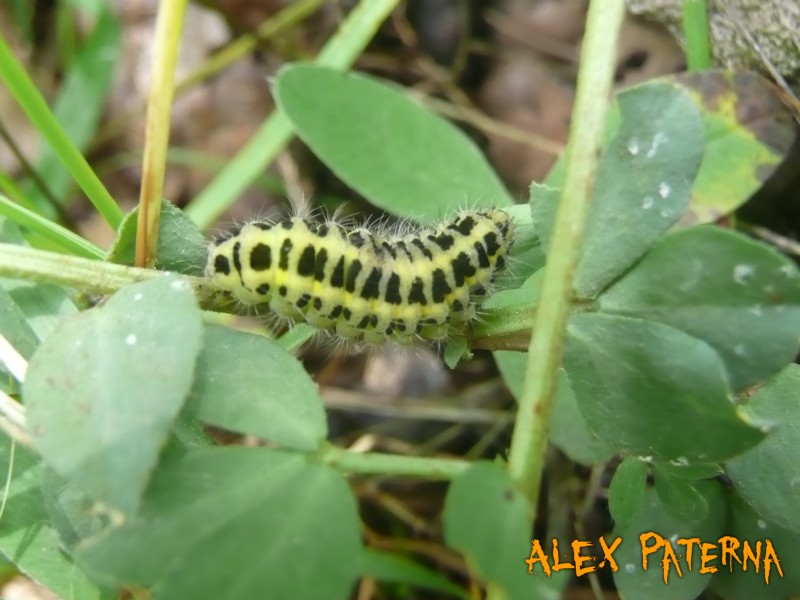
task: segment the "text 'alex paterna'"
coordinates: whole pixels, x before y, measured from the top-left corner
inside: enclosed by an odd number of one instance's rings
[[[767,585],[774,570],[780,577],[784,576],[780,562],[771,540],[751,542],[730,536],[721,537],[715,542],[704,542],[699,537],[667,539],[654,532],[645,532],[639,536],[642,560],[642,569],[646,571],[660,558],[658,562],[663,572],[663,580],[666,585],[672,572],[680,578],[687,571],[692,572],[694,557],[699,558],[699,574],[712,574],[718,571],[718,564],[732,571],[739,568],[745,571],[752,567],[756,573],[761,572]],[[569,569],[575,570],[576,576],[582,576],[604,567],[616,572],[619,568],[613,555],[623,541],[620,536],[609,542],[599,537],[598,544],[600,552],[597,556],[588,553],[588,549],[594,546],[593,542],[575,539],[566,550],[560,549],[557,538],[551,541],[549,552],[545,552],[539,540],[533,539],[530,557],[525,560],[530,575],[539,570],[549,577],[554,572]]]

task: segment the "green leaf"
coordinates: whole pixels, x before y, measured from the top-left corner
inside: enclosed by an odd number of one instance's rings
[[[645,462],[633,457],[626,457],[617,468],[609,487],[608,496],[609,509],[617,530],[628,530],[634,518],[639,511],[643,501],[647,478],[648,466]]]
[[[173,204],[162,200],[156,266],[160,269],[196,276],[204,276],[208,252],[208,241],[189,217]],[[125,216],[107,257],[108,261],[126,265],[134,265],[136,238],[138,227],[138,207]]]
[[[562,371],[558,381],[551,418],[550,431],[550,441],[571,459],[577,462],[589,465],[603,462],[614,454],[615,450],[591,432],[578,408],[577,402],[565,375]],[[493,354],[501,375],[512,394],[518,400],[522,392],[522,387],[528,357],[527,353],[503,351],[495,351]]]
[[[141,517],[82,544],[77,558],[95,576],[114,585],[125,584],[155,585],[155,597],[165,600],[249,600],[262,597],[267,589],[270,597],[303,600],[348,598],[354,582],[363,569],[357,505],[344,478],[323,464],[311,464],[303,454],[260,448],[227,447],[188,450],[184,456],[162,465],[156,472],[142,506]]]
[[[673,80],[687,88],[701,112],[705,127],[705,155],[692,191],[690,211],[694,222],[712,222],[732,212],[754,194],[775,169],[789,149],[795,136],[795,124],[790,111],[782,102],[771,83],[756,73],[743,71],[704,71],[677,75]]]
[[[14,449],[14,459],[11,463],[11,442],[6,436],[0,436],[0,481],[7,482],[9,467],[12,471],[11,480],[0,524],[0,555],[10,561],[23,573],[60,596],[72,600],[100,600],[100,592],[63,551],[59,536],[49,523],[49,516],[41,495],[39,486],[42,474],[42,465],[39,459],[25,449],[18,446]]]
[[[747,568],[731,559],[732,568],[721,567],[712,580],[711,589],[717,593],[725,600],[750,600],[755,597],[761,600],[783,600],[795,598],[800,587],[800,571],[796,568],[797,558],[800,554],[800,539],[796,532],[784,529],[772,522],[764,519],[736,495],[732,495],[729,504],[729,519],[726,528],[726,535],[733,537],[743,545],[746,540],[755,554],[760,542],[761,548],[759,559],[756,565],[749,559],[747,563]],[[767,540],[769,540],[780,563],[782,577],[775,564],[770,561],[769,584],[765,580],[766,570]],[[735,553],[742,562],[744,558],[744,548],[740,547]]]
[[[506,472],[498,463],[478,462],[452,482],[445,501],[444,522],[445,539],[448,545],[461,551],[484,580],[503,589],[507,598],[558,598],[559,578],[545,579],[529,577],[524,560],[531,554],[530,532],[532,513],[528,500],[516,488]]]
[[[575,289],[578,297],[593,297],[629,267],[682,216],[688,204],[691,187],[703,155],[703,128],[698,109],[687,92],[677,85],[666,82],[651,82],[625,91],[618,96],[622,119],[619,131],[601,157],[594,194],[592,199],[582,254],[575,280]],[[535,224],[545,249],[549,249],[560,192],[552,187],[533,186],[531,202]]]
[[[366,549],[365,556],[364,576],[387,582],[398,583],[430,589],[468,600],[472,598],[459,587],[451,582],[442,575],[406,558],[371,549]]]
[[[197,363],[195,383],[187,410],[199,420],[240,433],[251,434],[284,446],[305,450],[316,450],[327,435],[326,415],[317,387],[297,359],[288,354],[275,342],[265,337],[217,326],[206,326],[205,341]]]
[[[688,569],[685,545],[678,542],[692,538],[698,538],[704,542],[716,542],[724,530],[726,512],[723,493],[715,482],[698,482],[698,489],[705,499],[709,507],[708,518],[699,523],[682,521],[671,515],[654,489],[646,489],[639,509],[627,527],[615,529],[614,535],[622,537],[622,542],[613,556],[618,563],[619,569],[613,576],[622,600],[636,600],[640,599],[659,600],[694,599],[706,588],[711,579],[708,574],[699,574],[701,555],[700,549],[695,543],[692,554],[692,569]],[[674,562],[668,561],[667,584],[664,580],[665,545],[670,543],[680,569],[680,575]],[[660,541],[662,546],[647,556],[647,569],[643,569],[642,543],[652,550]],[[653,532],[657,537],[639,538]]]
[[[731,401],[723,366],[718,356],[706,343],[665,325],[625,317],[585,313],[573,315],[569,323],[564,365],[579,407],[590,428],[598,437],[619,450],[635,455],[685,463],[723,460],[746,450],[763,438],[762,433],[744,421]]]
[[[127,514],[134,513],[161,450],[189,391],[202,338],[201,315],[189,286],[181,280],[166,277],[126,287],[109,299],[103,307],[90,310],[66,322],[44,341],[30,362],[23,393],[35,447],[57,472],[76,483],[91,497]]]
[[[699,523],[707,517],[708,511],[708,505],[705,499],[698,489],[695,482],[683,478],[677,477],[668,469],[661,468],[660,464],[654,464],[653,471],[655,482],[655,489],[668,513],[683,522],[692,522]]]
[[[708,226],[680,231],[668,236],[654,247],[627,275],[599,297],[600,307],[603,312],[642,318],[666,324],[705,341],[717,351],[723,360],[733,389],[739,390],[772,376],[793,359],[800,346],[800,274],[791,261],[766,246],[735,233]]]
[[[800,387],[800,366],[792,364],[771,380],[752,397],[743,410],[753,419],[777,425],[760,444],[741,455],[727,461],[726,468],[739,493],[759,514],[780,526],[800,534],[800,449],[797,444],[800,439],[800,406],[797,400]]]
[[[402,93],[370,77],[306,64],[294,64],[279,71],[275,86],[276,101],[291,121],[300,137],[339,177],[378,207],[398,215],[425,221],[437,220],[448,212],[463,206],[465,197],[472,206],[507,206],[513,204],[506,190],[476,145],[453,125],[414,103]]]

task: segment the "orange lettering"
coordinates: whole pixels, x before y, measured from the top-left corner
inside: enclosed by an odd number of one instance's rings
[[[609,565],[613,572],[618,572],[618,566],[612,555],[623,539],[621,537],[617,537],[610,547],[608,547],[604,538],[600,536],[599,540],[604,557],[602,562],[598,566],[603,568],[608,560]]]
[[[681,569],[678,560],[671,543],[667,540],[665,540],[664,547],[664,556],[661,562],[663,571],[664,584],[667,584],[670,564],[670,560],[673,563],[677,571],[679,577],[682,577]]]
[[[639,536],[642,553],[642,564],[643,570],[647,570],[648,555],[652,554],[659,548],[665,545],[666,542],[664,538],[654,532],[645,532]],[[655,545],[649,546],[645,543],[654,538],[656,541]]]
[[[755,572],[758,573],[760,566],[759,562],[761,553],[762,544],[761,540],[756,542],[756,551],[754,555],[748,540],[745,540],[743,546],[743,570],[746,571],[748,559],[752,561],[755,567]]]
[[[576,576],[577,577],[590,573],[596,570],[596,566],[592,565],[584,568],[582,565],[587,562],[591,562],[596,559],[592,556],[585,556],[581,555],[581,549],[585,547],[590,547],[592,542],[575,540],[571,543],[573,554],[573,559],[575,564]]]
[[[682,538],[677,540],[678,545],[685,546],[686,548],[686,560],[690,573],[692,570],[693,546],[694,545],[700,546],[701,540],[695,537],[696,538]]]
[[[560,560],[558,548],[558,540],[554,538],[553,541],[553,555],[554,563],[552,569],[555,572],[566,569],[575,569],[574,565],[568,562],[564,563],[561,563]]]
[[[717,572],[717,568],[713,566],[707,565],[707,563],[717,559],[717,555],[709,554],[710,551],[715,549],[717,545],[710,543],[703,543],[701,546],[701,565],[699,573],[704,574],[708,574]]]
[[[531,574],[535,563],[538,562],[542,565],[544,573],[549,577],[551,575],[551,571],[548,560],[548,556],[543,552],[540,543],[538,539],[533,539],[532,542],[532,547],[530,557],[525,561],[528,566],[528,574]]]
[[[784,577],[780,564],[780,562],[774,549],[771,540],[767,539],[764,557],[764,569],[765,583],[769,585],[769,576],[771,568],[771,564],[773,562],[781,578]]]
[[[725,536],[719,539],[719,543],[721,547],[721,561],[723,566],[728,564],[730,572],[733,572],[733,560],[735,560],[741,564],[742,562],[736,552],[741,544],[739,540],[731,536]],[[730,562],[725,562],[729,560],[730,558]]]

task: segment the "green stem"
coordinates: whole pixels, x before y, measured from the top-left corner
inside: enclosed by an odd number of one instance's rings
[[[199,67],[183,79],[176,87],[176,94],[182,93],[197,84],[210,78],[252,52],[263,42],[270,39],[299,22],[318,9],[327,0],[301,0],[289,5],[283,10],[266,20],[252,33],[241,36],[214,54]]]
[[[682,12],[682,24],[684,36],[688,70],[693,71],[710,69],[711,63],[711,57],[707,8],[705,0],[682,0],[681,6]]]
[[[359,453],[329,445],[319,454],[322,462],[348,474],[418,477],[427,479],[448,480],[453,479],[464,472],[471,466],[471,462],[454,459],[443,459],[376,453]]]
[[[171,0],[159,4],[155,36],[155,45],[152,78],[149,94],[143,158],[142,183],[139,205],[136,251],[136,265],[142,267],[151,267],[155,263],[160,221],[160,217],[170,126],[170,120],[174,88],[174,74],[177,61],[187,0]]]
[[[279,154],[290,140],[294,132],[288,118],[277,108],[244,147],[206,188],[200,192],[185,211],[203,229],[209,226],[224,212],[247,187]],[[315,64],[343,69],[351,65],[373,37],[379,26],[397,5],[400,0],[362,0],[350,13],[336,34],[328,41],[315,60]]]
[[[544,465],[554,393],[563,353],[563,341],[572,298],[572,284],[580,255],[591,196],[594,186],[603,129],[612,89],[617,39],[625,8],[625,0],[591,0],[582,49],[572,124],[566,158],[566,174],[549,251],[548,260],[530,342],[528,360],[509,456],[509,472],[529,498],[533,509],[537,506],[541,477]]]
[[[37,130],[41,133],[68,169],[77,183],[110,226],[115,230],[122,220],[123,213],[59,123],[38,90],[0,34],[0,79],[11,93]]]
[[[131,267],[56,253],[13,244],[0,243],[0,276],[68,287],[89,293],[106,295],[114,292],[124,286],[138,281],[142,281],[164,276],[166,272]],[[186,277],[196,285],[202,285],[202,279]]]

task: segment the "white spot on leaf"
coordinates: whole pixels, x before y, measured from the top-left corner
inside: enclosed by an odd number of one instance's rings
[[[138,301],[142,299],[143,298],[143,294],[141,292],[137,292],[134,296],[133,299],[136,301]]]
[[[642,201],[642,208],[646,210],[650,209],[654,204],[654,199],[650,196],[645,196]]]
[[[136,344],[137,342],[137,337],[135,334],[131,333],[125,339],[125,343],[128,345],[132,346]]]
[[[758,526],[762,530],[767,528],[767,525],[765,521],[760,519],[756,521]]]
[[[755,270],[752,265],[744,264],[739,264],[734,267],[733,274],[733,278],[735,282],[742,285],[746,283],[753,277]]]
[[[665,182],[659,182],[658,192],[662,199],[666,199],[670,195],[671,191],[671,187]]]
[[[638,154],[640,149],[639,142],[637,138],[630,138],[627,145],[627,148],[630,154],[634,156]]]
[[[171,289],[180,290],[186,289],[186,282],[182,280],[178,279],[174,281],[170,284]]]
[[[660,146],[667,141],[667,137],[665,133],[661,132],[657,132],[654,136],[650,147],[646,155],[647,158],[652,158],[657,153],[659,146]]]

